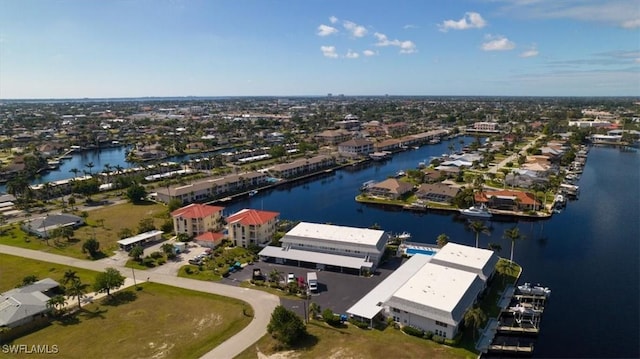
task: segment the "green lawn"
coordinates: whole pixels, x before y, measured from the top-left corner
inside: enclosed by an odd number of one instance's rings
[[[238,300],[151,283],[144,283],[141,290],[136,291],[132,289],[118,292],[115,297],[124,299],[118,305],[108,304],[101,300],[86,306],[74,319],[63,321],[55,321],[49,326],[15,340],[12,344],[25,344],[29,346],[40,344],[57,345],[60,357],[69,358],[196,358],[204,354],[238,332],[250,322],[251,318],[244,314],[243,309],[249,309],[248,305]],[[28,354],[12,356],[16,358],[29,358]]]
[[[432,341],[409,336],[399,330],[389,327],[383,330],[363,330],[349,324],[343,328],[336,328],[329,326],[323,322],[313,320],[307,326],[310,337],[298,347],[294,348],[296,352],[290,357],[302,358],[406,358],[477,358],[476,354],[463,349],[439,345]],[[276,342],[267,334],[255,344],[239,355],[236,359],[258,358],[257,349],[268,355],[273,354]]]
[[[134,205],[130,203],[126,203],[106,207],[86,212],[88,216],[86,220],[87,224],[75,230],[71,241],[63,239],[45,241],[33,236],[28,236],[20,229],[18,224],[12,225],[6,233],[0,236],[0,244],[10,245],[78,258],[85,259],[89,256],[81,251],[84,240],[95,237],[100,244],[100,250],[107,256],[112,255],[114,251],[118,249],[117,241],[119,241],[118,232],[124,228],[130,228],[134,234],[138,232],[138,224],[142,218],[153,218],[156,228],[160,227],[167,215],[167,210],[165,206],[157,204]]]
[[[22,282],[23,278],[29,275],[34,275],[39,279],[43,279],[48,277],[57,281],[62,279],[65,271],[70,268],[76,271],[77,274],[82,282],[92,284],[97,273],[93,271],[46,262],[27,259],[20,257],[4,254],[0,254],[0,282],[0,292],[4,292],[15,287]]]

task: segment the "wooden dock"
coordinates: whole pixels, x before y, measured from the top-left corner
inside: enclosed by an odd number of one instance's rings
[[[513,334],[539,335],[539,328],[535,328],[531,327],[531,328],[524,327],[502,326],[498,326],[497,329],[498,333]]]
[[[531,355],[533,352],[533,345],[526,346],[512,345],[501,345],[491,344],[488,348],[489,352],[501,353],[518,354],[524,354]]]

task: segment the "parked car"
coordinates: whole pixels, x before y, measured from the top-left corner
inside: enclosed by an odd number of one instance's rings
[[[202,260],[199,258],[193,258],[188,260],[188,263],[194,265],[200,265],[202,264]]]
[[[287,285],[288,283],[292,283],[296,282],[296,278],[294,274],[293,273],[289,273],[287,277]]]

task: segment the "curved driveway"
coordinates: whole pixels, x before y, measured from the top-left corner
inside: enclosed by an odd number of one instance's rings
[[[243,300],[253,306],[254,318],[246,328],[201,357],[207,359],[232,358],[253,344],[266,334],[266,329],[274,308],[280,304],[278,297],[265,292],[210,282],[206,282],[146,271],[138,271],[145,274],[141,276],[148,276],[150,281],[176,287],[204,292]],[[108,267],[116,268],[124,275],[132,269],[102,261],[92,261],[84,260],[32,250],[4,245],[0,245],[0,253],[8,254],[38,260],[97,271],[103,271]]]

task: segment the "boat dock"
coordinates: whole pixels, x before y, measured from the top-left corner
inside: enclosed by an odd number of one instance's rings
[[[493,318],[488,322],[476,347],[481,353],[481,358],[501,357],[499,358],[522,356],[529,356],[533,354],[535,341],[540,332],[540,325],[545,305],[552,291],[546,287],[525,283],[516,287],[510,287],[506,288],[498,304],[502,309],[497,319]]]

